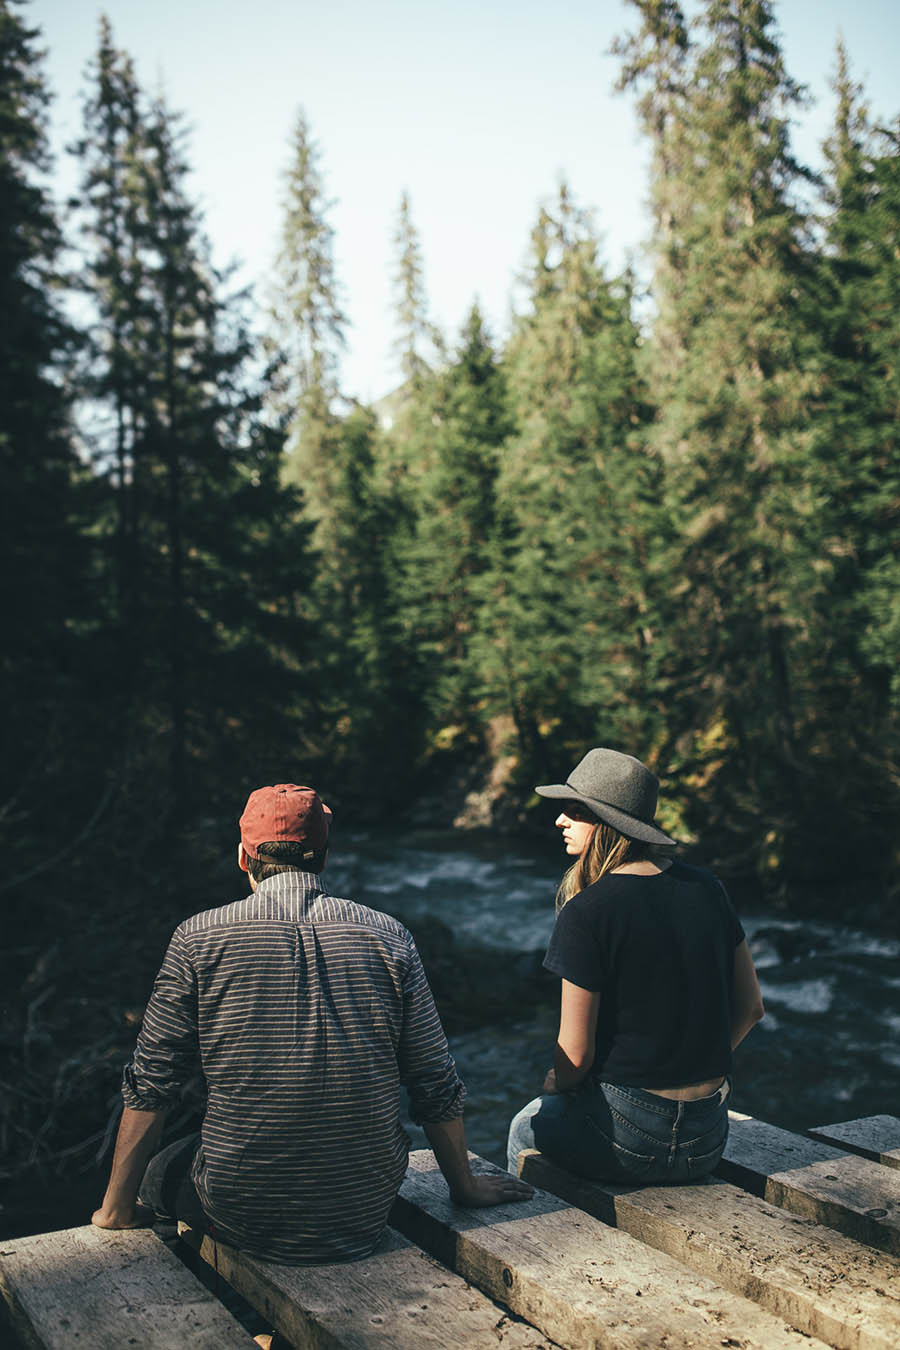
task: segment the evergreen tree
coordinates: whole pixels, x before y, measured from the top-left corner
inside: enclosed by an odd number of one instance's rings
[[[81,476],[72,443],[64,380],[72,355],[72,335],[58,310],[60,237],[54,210],[40,179],[49,167],[45,130],[47,96],[36,46],[38,32],[24,23],[9,0],[0,0],[0,313],[0,467],[3,481],[0,538],[0,585],[8,636],[0,663],[0,697],[17,715],[7,719],[5,760],[20,806],[27,776],[58,771],[59,741],[67,736],[83,664],[81,634],[91,618],[84,583],[88,564],[82,535],[88,505],[76,482]]]
[[[440,339],[428,319],[428,309],[421,244],[412,219],[409,195],[405,191],[401,198],[397,224],[393,240],[395,251],[394,285],[398,334],[396,346],[401,371],[408,396],[420,385],[430,368],[422,349],[431,345],[441,350]]]
[[[325,671],[318,732],[320,746],[332,764],[341,763],[351,778],[363,772],[384,782],[386,792],[396,793],[405,776],[397,771],[417,733],[414,684],[405,667],[411,656],[396,641],[390,600],[391,534],[394,525],[392,481],[382,475],[378,429],[372,412],[342,400],[337,376],[345,323],[340,305],[320,156],[302,112],[294,132],[278,266],[281,302],[276,310],[277,330],[286,376],[280,383],[280,407],[290,427],[283,479],[301,488],[319,565],[309,592],[318,621],[318,653]]]
[[[473,305],[464,325],[455,359],[419,390],[416,420],[404,451],[419,467],[408,490],[409,526],[399,551],[401,621],[408,640],[419,652],[426,669],[427,698],[433,734],[455,725],[470,737],[479,735],[477,667],[470,650],[481,619],[481,590],[492,561],[496,516],[495,490],[500,448],[511,429],[504,376],[477,305]]]
[[[379,470],[384,448],[373,411],[357,406],[337,425],[331,445],[329,515],[316,526],[316,540],[323,540],[320,570],[314,593],[327,692],[322,731],[329,758],[351,782],[362,774],[370,786],[377,784],[381,802],[401,800],[420,750],[422,732],[420,654],[408,639],[401,606],[397,542],[400,530],[398,498]],[[372,800],[362,804],[371,813]]]
[[[545,770],[543,743],[547,735],[579,745],[598,736],[646,750],[651,743],[652,705],[640,696],[651,633],[645,565],[651,499],[658,471],[637,436],[648,413],[646,395],[636,371],[637,330],[630,315],[630,283],[608,281],[597,259],[597,240],[588,218],[576,208],[564,185],[553,211],[543,210],[532,237],[531,310],[520,321],[505,354],[516,431],[504,447],[497,487],[499,511],[493,566],[485,584],[485,606],[478,642],[480,671],[491,708],[512,714],[523,759],[536,771]]]
[[[895,854],[899,802],[894,782],[898,743],[900,631],[900,566],[894,542],[900,486],[897,415],[900,394],[897,301],[900,284],[900,160],[897,130],[872,128],[862,100],[862,90],[851,78],[846,51],[840,43],[835,82],[837,101],[834,130],[825,147],[829,170],[826,188],[825,250],[817,307],[827,346],[824,387],[815,422],[815,474],[824,541],[821,569],[823,588],[817,615],[823,638],[819,687],[822,749],[820,761],[829,765],[829,779],[840,789],[841,807],[853,823],[853,840],[864,841],[869,867],[889,866]],[[874,795],[883,803],[878,814],[869,808]]]
[[[168,748],[168,804],[172,820],[181,823],[190,793],[189,766],[203,764],[200,746],[216,747],[220,765],[230,740],[246,745],[253,734],[244,709],[251,665],[260,691],[286,666],[295,670],[305,634],[291,597],[308,585],[313,568],[297,495],[272,488],[271,462],[281,457],[283,434],[279,421],[264,422],[245,370],[249,346],[238,299],[224,300],[196,208],[186,192],[187,166],[179,123],[161,101],[145,107],[127,57],[115,50],[108,26],[104,24],[92,95],[86,104],[84,215],[92,248],[86,272],[99,314],[94,396],[113,412],[112,493],[128,497],[127,516],[135,599],[121,617],[132,653],[131,669],[124,671],[125,718],[147,755]],[[283,601],[274,602],[263,581],[247,582],[249,543],[255,542],[257,568],[268,566],[271,532],[265,516],[277,521],[293,553],[293,579]],[[259,640],[285,605],[293,615],[293,641],[268,649]],[[95,448],[101,470],[108,459],[102,421]],[[145,738],[154,721],[166,735]],[[287,708],[287,725],[297,708]],[[313,683],[313,662],[305,686]]]
[[[290,428],[285,474],[287,481],[301,485],[312,512],[329,528],[330,465],[340,433],[337,409],[339,355],[344,343],[346,321],[341,306],[333,253],[334,232],[327,219],[332,203],[326,199],[320,152],[312,137],[308,121],[302,109],[298,114],[291,141],[291,157],[287,173],[280,251],[276,263],[278,298],[274,311],[277,340],[285,358],[286,379],[281,410],[289,414]]]
[[[440,374],[446,359],[443,337],[428,319],[428,303],[421,246],[412,218],[409,197],[405,192],[401,200],[398,223],[393,239],[395,253],[394,274],[395,320],[397,335],[395,346],[404,383],[390,396],[391,434],[383,441],[383,454],[379,469],[385,488],[395,501],[397,529],[411,539],[414,533],[420,487],[419,479],[434,468],[431,452],[435,422],[434,400],[439,398]]]
[[[615,41],[612,51],[623,59],[617,89],[639,88],[638,108],[641,123],[651,145],[650,199],[654,224],[652,247],[655,340],[649,353],[653,381],[672,379],[683,357],[688,335],[680,333],[678,302],[682,277],[681,253],[684,242],[683,234],[694,200],[690,137],[692,79],[691,64],[692,48],[683,11],[677,0],[629,0],[642,17],[638,32]]]
[[[91,439],[95,463],[100,473],[114,484],[113,500],[117,518],[115,540],[115,593],[109,602],[117,623],[125,687],[130,687],[140,655],[131,644],[141,628],[142,599],[140,523],[143,470],[135,460],[134,389],[129,386],[140,325],[140,265],[136,243],[142,137],[136,80],[131,59],[115,48],[109,20],[101,16],[98,50],[83,105],[83,138],[72,148],[82,167],[81,193],[72,204],[78,211],[86,248],[82,285],[96,313],[89,368],[79,380],[85,394],[104,410],[104,417],[95,419]]]
[[[660,258],[661,326],[654,338],[654,390],[660,409],[653,440],[665,460],[668,502],[680,535],[664,566],[676,582],[667,617],[672,734],[687,750],[681,763],[716,791],[707,803],[722,824],[747,819],[749,849],[760,836],[758,803],[767,802],[769,827],[764,856],[781,864],[801,788],[800,743],[815,698],[807,683],[810,601],[820,586],[817,562],[821,549],[810,470],[809,406],[817,386],[821,353],[809,314],[810,266],[807,224],[795,203],[795,188],[806,176],[789,151],[789,119],[802,94],[785,70],[769,5],[763,0],[708,0],[703,17],[705,39],[692,51],[687,81],[679,60],[679,80],[672,82],[672,44],[657,44],[651,59],[628,74],[652,84],[641,106],[651,136],[678,120],[674,151],[666,162],[670,180],[658,200],[654,255]],[[645,20],[659,7],[638,3]],[[667,217],[660,208],[671,201],[678,203]]]

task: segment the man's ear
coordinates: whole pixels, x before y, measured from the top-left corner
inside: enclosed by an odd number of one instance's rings
[[[248,856],[242,843],[238,843],[238,865],[241,870],[245,872],[249,872]]]

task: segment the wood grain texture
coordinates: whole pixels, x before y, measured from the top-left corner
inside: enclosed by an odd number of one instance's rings
[[[835,1229],[865,1244],[900,1256],[900,1176],[897,1172],[814,1139],[806,1138],[749,1117],[730,1112],[731,1125],[726,1149],[717,1171],[720,1176],[782,1208]]]
[[[182,1236],[295,1347],[312,1350],[433,1350],[548,1350],[552,1343],[531,1326],[525,1325],[454,1273],[439,1264],[396,1233],[389,1230],[374,1254],[360,1261],[319,1266],[291,1267],[260,1261],[180,1225]]]
[[[900,1169],[900,1118],[892,1115],[883,1114],[815,1127],[808,1132],[822,1141],[890,1167]]]
[[[392,1214],[393,1224],[490,1295],[502,1301],[568,1350],[590,1347],[666,1348],[735,1346],[742,1350],[821,1347],[823,1343],[791,1328],[784,1321],[699,1274],[544,1191],[537,1190],[531,1203],[468,1211],[452,1205],[431,1153],[424,1149],[411,1154],[410,1168]],[[474,1158],[475,1170],[498,1171]]]
[[[840,1350],[895,1350],[900,1344],[900,1260],[864,1246],[827,1227],[795,1216],[723,1181],[713,1180],[695,1185],[631,1189],[586,1180],[560,1168],[535,1150],[520,1154],[520,1174],[529,1181],[561,1197],[722,1284]]]
[[[30,1350],[126,1350],[169,1350],[184,1345],[194,1350],[253,1350],[253,1338],[150,1230],[105,1231],[89,1226],[20,1238],[0,1243],[0,1286],[16,1333]]]

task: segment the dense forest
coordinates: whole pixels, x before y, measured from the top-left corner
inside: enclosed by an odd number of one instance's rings
[[[841,904],[890,925],[900,842],[900,125],[873,119],[841,45],[835,55],[833,124],[821,178],[793,158],[789,122],[803,95],[784,66],[773,5],[763,0],[708,0],[690,27],[675,0],[633,0],[633,31],[618,42],[622,96],[635,99],[652,152],[651,292],[604,268],[594,219],[561,183],[531,225],[526,297],[502,345],[473,306],[459,335],[434,331],[413,201],[404,195],[394,223],[398,390],[373,408],[342,391],[339,360],[345,333],[327,191],[326,158],[305,112],[290,130],[280,252],[266,322],[214,267],[200,212],[188,191],[189,147],[178,113],[148,95],[106,20],[85,83],[77,194],[63,205],[50,196],[41,39],[17,0],[0,1],[0,445],[2,472],[4,782],[0,794],[8,1002],[1,1031],[20,1083],[2,1111],[3,1151],[23,1163],[64,1156],[66,1104],[114,1081],[130,1031],[109,1019],[145,990],[121,951],[148,943],[150,974],[173,920],[198,907],[178,887],[234,843],[234,823],[249,789],[264,781],[316,782],[344,821],[422,819],[528,829],[534,782],[555,780],[595,743],[629,750],[650,764],[663,780],[663,826],[731,876],[751,880],[782,905]]]

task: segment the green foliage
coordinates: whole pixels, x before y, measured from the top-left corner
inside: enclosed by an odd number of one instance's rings
[[[473,648],[481,629],[485,580],[490,572],[497,516],[496,483],[501,447],[511,427],[507,406],[505,378],[476,304],[467,317],[454,359],[421,387],[416,402],[416,418],[401,422],[402,460],[410,467],[402,488],[404,530],[397,549],[398,582],[396,587],[406,642],[414,646],[425,665],[426,696],[434,732],[449,726],[464,727],[469,735],[479,738],[479,667]]]
[[[504,359],[516,431],[504,445],[497,483],[498,521],[492,569],[482,587],[484,614],[477,641],[482,681],[490,707],[513,715],[522,751],[540,767],[546,737],[572,744],[597,737],[647,746],[652,712],[638,697],[651,636],[649,584],[641,569],[653,525],[653,498],[657,467],[639,436],[650,410],[636,367],[638,334],[630,313],[629,283],[607,281],[597,259],[597,243],[588,219],[576,209],[563,186],[553,212],[543,209],[532,237],[531,309],[519,322]]]
[[[655,201],[660,317],[648,363],[659,408],[652,441],[665,462],[665,497],[675,534],[661,563],[672,587],[663,618],[670,650],[663,666],[663,687],[670,689],[669,761],[702,783],[697,824],[723,831],[746,860],[762,855],[761,838],[773,831],[781,837],[812,767],[805,758],[815,695],[807,676],[819,636],[809,625],[809,605],[820,590],[821,523],[812,479],[809,411],[819,388],[822,354],[809,303],[812,270],[807,223],[796,203],[796,189],[807,176],[791,157],[787,124],[801,94],[784,69],[769,5],[752,0],[711,0],[703,14],[703,36],[693,47],[658,40],[633,76],[653,83],[641,109],[667,174]],[[749,813],[751,802],[766,801],[768,832]]]
[[[118,724],[162,772],[161,752],[166,756],[166,816],[180,823],[190,801],[216,783],[223,763],[239,761],[251,744],[265,758],[290,724],[314,702],[315,662],[307,672],[304,695],[291,692],[306,647],[310,614],[303,600],[314,568],[299,495],[279,485],[285,425],[260,411],[261,393],[247,371],[249,350],[240,297],[223,297],[223,282],[212,267],[198,212],[186,192],[187,165],[179,123],[162,102],[145,102],[127,56],[117,51],[105,20],[85,110],[85,135],[77,148],[84,168],[79,214],[88,251],[83,277],[97,317],[88,381],[91,419],[85,423],[114,535],[101,524],[101,535],[114,550],[117,587],[107,601],[119,651],[108,691]],[[254,677],[280,705],[280,716],[252,715],[246,701]],[[279,593],[272,594],[270,566],[278,577]]]
[[[898,747],[898,514],[900,507],[900,448],[898,434],[898,249],[900,242],[900,164],[897,129],[871,127],[860,89],[851,79],[846,51],[838,47],[836,118],[826,149],[829,171],[825,189],[824,250],[819,260],[816,314],[824,341],[823,380],[813,425],[812,481],[815,485],[823,540],[816,616],[823,638],[816,682],[817,711],[823,726],[821,760],[829,780],[841,779],[849,793],[848,817],[854,839],[865,841],[868,865],[879,871],[896,862],[896,827],[899,815],[895,784]]]
[[[402,376],[408,390],[414,390],[421,382],[430,368],[421,349],[434,341],[435,333],[427,318],[427,301],[421,245],[412,218],[409,196],[405,191],[401,198],[397,224],[393,240],[396,253],[394,284],[398,336],[396,346]]]
[[[407,640],[396,596],[397,574],[395,565],[398,505],[391,492],[382,486],[377,470],[379,435],[375,418],[369,409],[356,408],[336,427],[330,446],[328,515],[318,523],[316,538],[320,541],[322,565],[315,593],[327,682],[321,729],[334,774],[350,778],[344,790],[352,795],[354,781],[377,787],[384,803],[401,801],[420,750],[421,722],[419,707],[421,684],[419,652]]]
[[[278,285],[274,316],[286,359],[290,395],[294,410],[310,390],[324,389],[329,399],[336,391],[336,373],[339,353],[344,343],[345,317],[341,308],[333,254],[334,231],[326,219],[332,203],[327,201],[319,148],[313,140],[308,120],[302,109],[298,112],[291,143],[291,155],[285,178],[285,191],[280,250],[277,261]]]
[[[61,371],[74,353],[74,335],[62,317],[58,298],[63,283],[57,261],[62,241],[52,205],[41,179],[49,165],[44,126],[47,101],[36,47],[37,31],[27,26],[7,0],[0,0],[0,389],[0,597],[7,636],[0,659],[0,698],[6,711],[3,798],[12,829],[23,829],[21,813],[28,785],[48,769],[60,774],[65,753],[73,754],[69,729],[85,690],[86,666],[77,632],[90,627],[90,544],[84,531],[90,507],[89,492],[75,453],[69,419],[69,401]]]
[[[0,292],[4,313],[0,446],[5,478],[2,586],[19,640],[0,668],[4,697],[25,711],[13,734],[16,773],[32,757],[35,801],[48,773],[76,760],[95,813],[145,837],[258,779],[318,778],[333,799],[378,810],[408,805],[431,766],[484,774],[521,809],[529,784],[602,742],[647,758],[666,779],[674,829],[774,888],[786,879],[865,868],[882,885],[896,856],[900,629],[898,406],[900,402],[900,124],[873,125],[841,52],[826,183],[818,184],[792,157],[789,121],[804,97],[786,69],[767,0],[709,0],[690,29],[677,0],[633,0],[637,30],[615,46],[652,148],[652,314],[635,300],[633,277],[604,271],[592,221],[563,186],[532,229],[527,301],[503,344],[491,340],[476,304],[451,352],[429,323],[421,244],[404,193],[394,235],[400,388],[372,410],[343,397],[339,375],[345,324],[320,153],[302,111],[291,136],[272,331],[255,345],[242,301],[215,272],[188,181],[180,123],[162,103],[149,103],[105,19],[85,99],[79,200],[80,285],[93,319],[78,346],[60,316],[59,231],[42,187],[44,95],[31,31],[0,1]],[[31,787],[11,817],[26,840]],[[79,459],[66,391],[76,397]],[[800,205],[821,190],[821,217]]]

